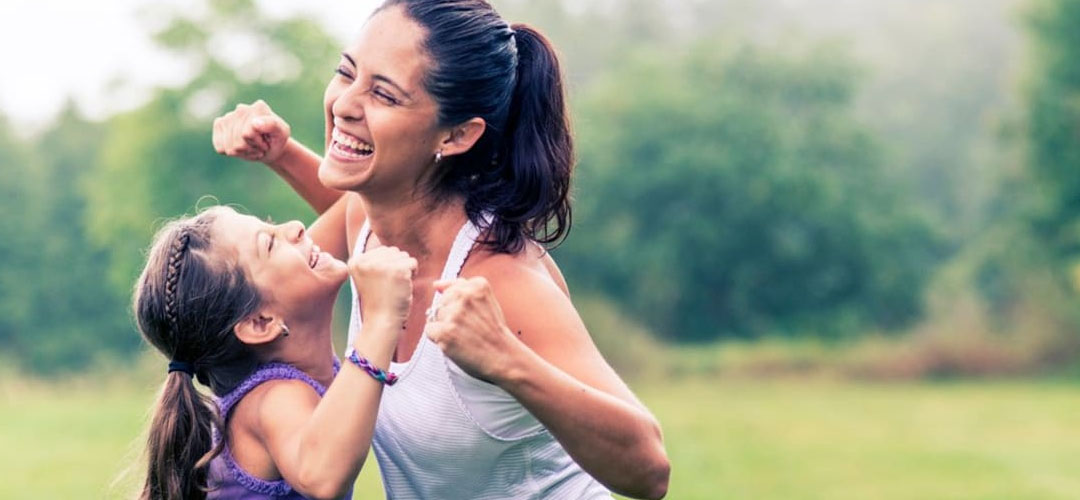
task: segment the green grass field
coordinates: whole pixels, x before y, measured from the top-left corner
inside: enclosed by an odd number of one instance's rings
[[[1064,383],[1028,381],[891,384],[788,380],[758,381],[717,381],[692,379],[637,386],[638,393],[661,419],[673,468],[669,499],[747,498],[814,499],[1080,498],[1080,387]],[[147,412],[157,388],[128,382],[50,384],[9,380],[0,384],[0,466],[4,472],[0,493],[1,499],[42,498],[127,498],[138,483],[139,471],[130,467],[138,459]],[[358,480],[355,498],[382,498],[377,471],[369,466]]]

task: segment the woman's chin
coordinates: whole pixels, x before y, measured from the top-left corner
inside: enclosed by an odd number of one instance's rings
[[[323,159],[318,170],[318,176],[321,183],[328,188],[344,191],[353,191],[361,185],[368,176],[370,162],[364,163],[351,162],[347,163],[337,161],[329,155]]]

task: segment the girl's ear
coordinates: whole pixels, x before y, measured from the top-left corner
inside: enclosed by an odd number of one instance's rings
[[[260,310],[244,319],[234,326],[234,332],[239,340],[245,344],[254,345],[264,344],[272,342],[287,331],[283,320],[278,316],[267,310]]]

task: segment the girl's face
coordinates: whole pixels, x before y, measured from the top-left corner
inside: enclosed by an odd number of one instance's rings
[[[316,306],[325,302],[332,304],[341,285],[348,276],[346,264],[318,248],[307,235],[303,224],[295,221],[274,225],[249,215],[242,215],[227,207],[220,207],[214,223],[214,249],[239,264],[267,304],[279,310],[286,318],[303,317],[313,314],[326,314],[321,308]]]
[[[394,196],[409,192],[431,172],[443,132],[437,122],[437,105],[423,87],[423,76],[428,63],[422,47],[425,30],[406,15],[403,7],[397,6],[378,12],[366,24],[357,41],[346,49],[324,95],[327,141],[326,154],[319,170],[320,181],[328,187]]]

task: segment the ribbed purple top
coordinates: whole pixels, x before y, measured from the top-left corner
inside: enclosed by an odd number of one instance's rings
[[[208,500],[219,499],[261,500],[278,499],[305,499],[284,480],[267,480],[256,477],[241,468],[235,461],[226,442],[223,452],[211,461],[208,482],[211,489],[207,496]],[[325,394],[326,388],[302,371],[289,364],[275,362],[262,365],[232,391],[217,400],[220,413],[226,422],[235,405],[251,391],[262,383],[273,380],[299,380],[311,386],[321,398]],[[340,363],[335,357],[334,370],[335,376],[340,368]],[[215,444],[220,438],[220,432],[215,427],[214,432]]]

